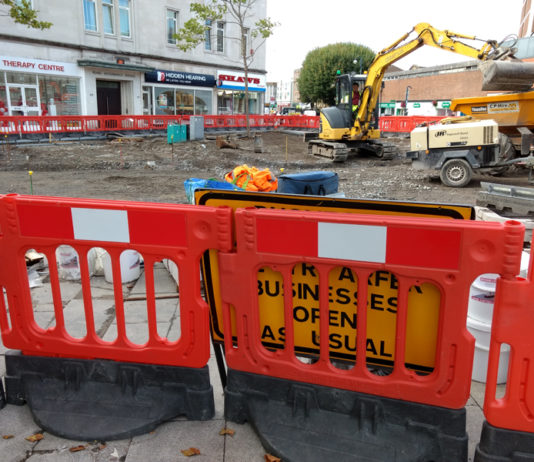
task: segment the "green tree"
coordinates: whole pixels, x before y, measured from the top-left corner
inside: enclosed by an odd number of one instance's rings
[[[175,35],[178,47],[183,51],[189,51],[205,41],[206,33],[210,32],[211,25],[223,19],[227,24],[233,24],[238,26],[239,36],[225,35],[226,39],[239,41],[241,50],[239,61],[243,68],[245,80],[245,108],[247,131],[250,135],[248,77],[250,65],[253,61],[255,52],[264,44],[266,39],[271,35],[274,28],[277,24],[266,18],[260,19],[253,23],[251,20],[257,0],[206,0],[202,2],[192,2],[190,6],[192,16]]]
[[[303,63],[300,75],[297,82],[302,102],[309,103],[315,103],[320,102],[332,106],[335,102],[335,78],[338,70],[343,74],[353,72],[359,73],[365,71],[374,59],[375,53],[369,48],[362,45],[351,43],[338,43],[315,49],[308,53]]]
[[[0,5],[5,5],[9,7],[7,14],[12,18],[15,23],[27,25],[30,28],[45,30],[51,27],[53,23],[38,20],[38,11],[33,9],[32,9],[30,0],[22,0],[19,2],[15,0],[0,0]]]

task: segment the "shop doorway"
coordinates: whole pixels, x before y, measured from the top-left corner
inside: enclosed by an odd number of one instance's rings
[[[121,115],[121,86],[119,81],[112,81],[96,80],[97,94],[97,107],[98,115]]]
[[[152,115],[153,113],[153,104],[152,91],[152,87],[143,87],[142,91],[143,99],[143,115]]]
[[[12,84],[8,85],[9,107],[9,114],[15,116],[40,116],[40,101],[38,87],[33,85],[15,85]]]

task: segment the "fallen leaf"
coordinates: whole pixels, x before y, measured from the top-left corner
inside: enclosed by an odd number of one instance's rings
[[[15,436],[13,435],[3,435],[2,438],[6,440],[9,439],[13,438]]]
[[[281,459],[270,454],[265,454],[265,462],[281,462]]]
[[[106,444],[105,443],[101,443],[98,445],[98,449],[101,450],[105,449],[106,448]]]
[[[27,441],[34,442],[42,440],[44,437],[45,436],[41,433],[36,433],[36,434],[29,436],[25,438]]]
[[[80,445],[78,446],[69,448],[69,451],[72,452],[78,452],[86,449],[86,446],[84,445]]]
[[[219,435],[227,435],[234,436],[235,432],[235,430],[227,428],[224,428],[220,430]]]
[[[200,450],[196,448],[192,447],[190,448],[185,450],[181,450],[182,454],[187,457],[193,456],[196,455],[200,455]]]

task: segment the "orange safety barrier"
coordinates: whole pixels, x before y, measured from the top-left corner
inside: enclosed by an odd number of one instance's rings
[[[484,409],[484,413],[488,422],[495,427],[517,431],[534,433],[534,337],[532,332],[534,325],[534,259],[531,255],[527,279],[519,278],[501,278],[497,280],[494,307]],[[504,396],[498,398],[496,390],[501,347],[504,343],[510,346],[510,354],[508,364],[507,384]]]
[[[229,250],[231,246],[231,209],[164,204],[10,195],[0,196],[0,261],[0,287],[5,290],[8,305],[0,296],[0,326],[4,345],[9,348],[22,350],[25,355],[98,359],[198,368],[205,366],[210,355],[208,306],[200,295],[199,265],[202,254],[209,249]],[[143,345],[134,344],[127,338],[121,279],[120,254],[126,249],[134,249],[143,256],[145,268],[148,327],[148,341]],[[87,253],[92,247],[102,247],[111,255],[116,315],[118,333],[115,341],[107,342],[101,339],[95,331]],[[86,334],[82,339],[72,338],[65,328],[55,249],[62,244],[70,245],[79,254],[86,328]],[[164,258],[172,259],[179,268],[181,336],[175,343],[158,336],[154,289],[153,265]],[[56,322],[54,327],[44,330],[35,323],[24,255],[29,248],[46,255],[48,261]]]
[[[66,133],[77,133],[84,134],[92,132],[121,131],[166,130],[169,124],[189,124],[190,115],[165,116],[149,115],[140,116],[136,115],[129,116],[115,115],[113,116],[10,116],[0,117],[0,135],[18,135]],[[292,128],[319,129],[319,117],[298,115],[288,116],[264,115],[249,115],[250,128]],[[242,114],[234,115],[204,115],[204,129],[242,129],[246,127],[246,116]]]
[[[235,211],[237,251],[233,253],[219,253],[224,326],[235,325],[236,337],[225,336],[225,353],[229,368],[238,371],[368,394],[451,409],[459,409],[465,406],[469,395],[474,348],[474,339],[466,328],[467,304],[471,282],[480,274],[490,272],[500,274],[505,281],[513,281],[519,269],[523,241],[524,225],[513,221],[503,223],[452,221],[418,218],[409,218],[269,210],[240,210]],[[349,268],[357,282],[357,300],[368,300],[368,282],[373,274],[382,271],[389,271],[396,277],[398,292],[396,303],[397,316],[394,349],[394,366],[389,375],[381,376],[369,371],[365,355],[358,353],[353,368],[347,371],[334,366],[329,357],[330,307],[329,278],[333,269],[340,266]],[[410,289],[429,282],[439,290],[440,298],[435,365],[431,373],[424,375],[406,367],[407,330],[413,325],[408,308]],[[297,359],[294,350],[295,337],[293,297],[291,288],[294,268],[301,263],[314,268],[319,277],[318,306],[319,331],[315,337],[321,353],[313,364],[304,364]],[[262,345],[258,293],[258,271],[267,267],[281,274],[283,289],[284,347],[276,351]],[[356,352],[366,352],[370,316],[367,310],[357,309]],[[508,297],[517,298],[515,283],[512,290],[501,287]],[[521,332],[529,326],[524,323]]]
[[[410,133],[415,128],[422,123],[430,123],[437,122],[445,118],[441,116],[381,116],[379,119],[379,128],[381,132],[396,133]]]

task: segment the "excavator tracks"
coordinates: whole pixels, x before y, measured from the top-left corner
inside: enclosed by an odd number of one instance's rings
[[[345,162],[350,155],[354,155],[361,151],[369,152],[377,157],[381,159],[387,160],[395,158],[399,152],[398,148],[395,144],[379,141],[360,141],[350,144],[335,142],[331,142],[320,140],[310,140],[308,146],[308,151],[311,155],[330,158],[334,162]]]
[[[308,147],[308,151],[311,155],[330,158],[334,162],[343,162],[347,160],[350,150],[345,143],[330,142],[326,142],[321,140],[310,140]]]

